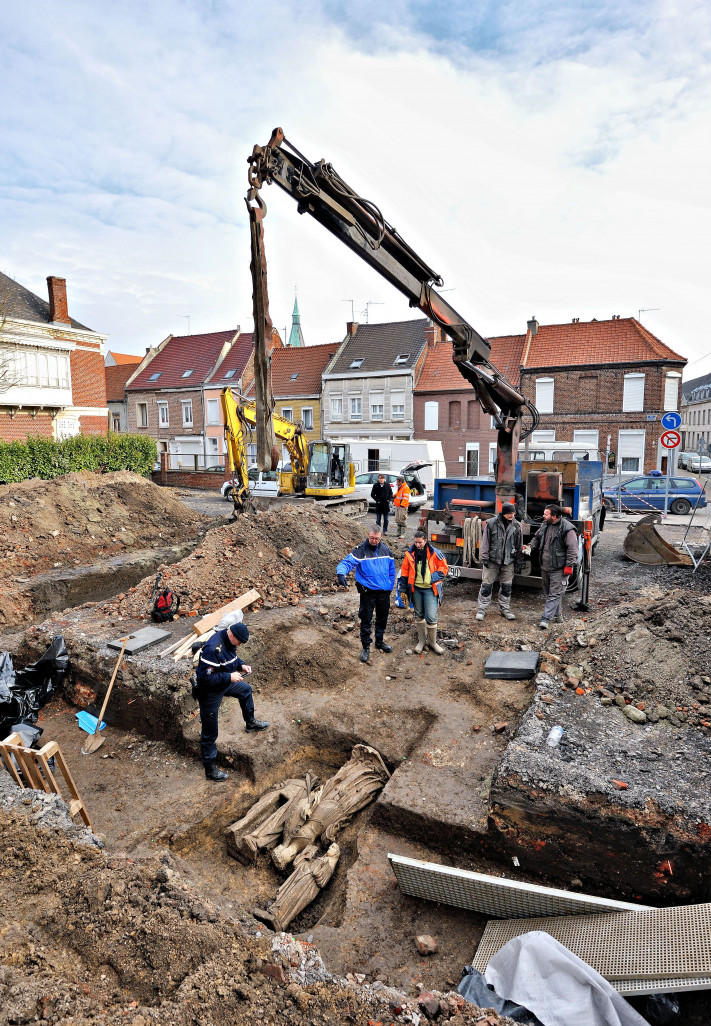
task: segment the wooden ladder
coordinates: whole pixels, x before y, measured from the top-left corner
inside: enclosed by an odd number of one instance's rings
[[[72,818],[78,814],[86,826],[93,830],[93,825],[59,746],[57,742],[48,742],[39,750],[23,747],[21,736],[17,733],[12,733],[0,743],[0,760],[10,775],[21,789],[30,788],[50,794],[57,794],[65,800]],[[52,756],[62,775],[71,800],[65,799],[49,763]]]

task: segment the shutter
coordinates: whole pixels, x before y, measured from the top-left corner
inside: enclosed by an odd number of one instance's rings
[[[599,432],[596,430],[574,430],[574,434],[573,443],[582,447],[589,448],[597,448]]]
[[[664,411],[678,411],[679,378],[676,374],[667,374],[665,378],[664,401]]]
[[[645,374],[630,374],[624,376],[623,406],[622,412],[639,412],[643,411],[644,405],[644,390]]]
[[[645,437],[645,431],[628,431],[620,430],[619,433],[618,445],[619,449],[618,454],[620,458],[628,457],[632,458],[639,457],[642,461],[644,457]]]
[[[424,430],[427,431],[433,431],[438,430],[438,421],[439,403],[436,401],[429,401],[425,403]]]
[[[535,405],[540,413],[553,413],[554,387],[554,378],[536,378],[536,401]]]

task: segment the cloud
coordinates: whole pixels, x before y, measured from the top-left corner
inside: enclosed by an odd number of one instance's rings
[[[0,268],[42,294],[47,273],[67,276],[73,316],[110,335],[113,348],[138,350],[186,327],[185,313],[196,331],[251,324],[248,237],[245,204],[247,156],[278,122],[309,159],[327,158],[350,184],[377,204],[425,260],[446,276],[449,300],[485,335],[521,331],[532,312],[544,321],[637,314],[640,307],[661,307],[642,319],[668,343],[691,355],[706,352],[705,243],[709,229],[709,154],[699,143],[708,133],[710,15],[700,3],[536,3],[442,4],[397,0],[391,4],[266,0],[258,6],[224,0],[158,0],[97,7],[81,0],[65,0],[60,18],[55,4],[38,1],[6,12],[0,59],[3,91],[13,94],[0,113]],[[275,325],[288,332],[295,285],[307,343],[342,338],[353,298],[357,319],[370,299],[370,320],[400,320],[417,313],[389,286],[273,187],[264,189],[271,301]]]

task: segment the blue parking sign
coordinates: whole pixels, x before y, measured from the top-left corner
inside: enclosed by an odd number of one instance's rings
[[[678,428],[681,424],[682,419],[680,414],[677,412],[668,412],[663,415],[661,423],[663,427],[668,430],[673,430]]]

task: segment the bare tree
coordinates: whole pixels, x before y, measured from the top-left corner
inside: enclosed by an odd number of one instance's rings
[[[5,326],[8,319],[6,300],[0,300],[0,394],[7,392],[11,388],[20,383],[21,379],[17,372],[17,368],[14,356],[14,350],[4,342],[2,337]]]

